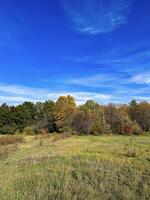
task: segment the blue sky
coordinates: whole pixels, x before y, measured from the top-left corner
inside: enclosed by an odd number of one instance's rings
[[[61,95],[65,95],[70,94],[74,96],[78,104],[83,104],[87,99],[92,99],[104,104],[109,102],[120,103],[127,103],[133,98],[139,101],[145,100],[150,101],[150,11],[150,2],[147,0],[59,0],[4,0],[0,2],[0,103],[17,104],[26,101],[43,101],[47,99],[55,100]]]

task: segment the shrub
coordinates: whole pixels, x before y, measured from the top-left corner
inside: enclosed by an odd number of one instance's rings
[[[74,130],[77,134],[90,134],[92,130],[92,128],[94,124],[94,120],[92,114],[89,112],[82,111],[78,111],[75,116],[73,120],[72,126]]]
[[[44,131],[44,133],[47,132],[48,122],[49,121],[45,118],[44,118],[40,120],[39,119],[36,125],[37,129],[38,127],[39,132],[43,133]]]
[[[47,124],[47,128],[49,133],[53,133],[58,131],[56,126],[55,119],[54,115],[52,113],[48,118]]]
[[[92,128],[91,133],[91,134],[96,136],[102,134],[103,132],[103,131],[99,122],[100,121],[95,121],[95,122]]]
[[[0,127],[0,134],[15,134],[16,130],[16,128],[10,125],[5,125],[2,127]]]
[[[40,132],[39,128],[36,126],[29,126],[27,127],[23,130],[23,132],[24,134],[31,135],[39,134]]]
[[[90,134],[97,136],[97,135],[106,134],[111,134],[112,132],[112,131],[109,124],[105,123],[106,124],[102,124],[100,120],[96,119],[95,118],[94,125],[93,126]]]
[[[4,136],[0,137],[0,145],[15,144],[19,143],[23,143],[24,141],[24,140],[23,136],[14,136],[16,135],[11,136],[7,135],[8,136]]]
[[[110,124],[106,123],[105,126],[104,133],[107,134],[112,134],[112,132]]]
[[[142,130],[140,126],[135,122],[133,122],[133,134],[136,135],[141,135],[143,131]]]
[[[120,120],[118,122],[118,133],[122,134],[123,135],[132,135],[133,133],[133,128],[132,123],[129,117],[125,116],[120,116]]]
[[[123,123],[122,130],[122,134],[125,135],[132,135],[133,131],[133,129],[132,124],[128,123],[124,124]]]

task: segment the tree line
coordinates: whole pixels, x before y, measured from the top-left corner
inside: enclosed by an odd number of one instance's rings
[[[24,102],[23,104],[15,106],[10,106],[6,104],[2,104],[0,107],[0,134],[20,134],[24,133],[27,134],[52,133],[57,132],[59,133],[68,132],[76,134],[91,134],[95,135],[106,134],[138,135],[142,134],[144,132],[150,132],[150,105],[148,102],[144,102],[138,103],[133,99],[129,104],[121,105],[110,104],[106,105],[101,105],[92,100],[88,100],[84,105],[77,106],[73,97],[68,95],[69,96],[62,96],[55,102],[50,100],[43,103],[41,102],[36,103],[28,102]]]

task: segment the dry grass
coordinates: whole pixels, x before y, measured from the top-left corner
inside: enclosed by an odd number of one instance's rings
[[[8,157],[10,153],[12,156],[13,153],[17,151],[18,147],[17,144],[13,144],[15,145],[8,146],[4,146],[2,147],[1,145],[0,150],[0,159],[3,159]]]
[[[5,145],[14,144],[23,143],[25,141],[23,136],[19,136],[11,135],[13,136],[7,135],[9,136],[4,136],[0,137],[0,145]]]
[[[60,141],[58,140],[66,139],[71,137],[71,134],[69,133],[64,133],[62,134],[55,134],[53,137],[52,141],[55,142]]]
[[[35,136],[25,136],[26,143],[18,144],[18,148],[12,153],[8,152],[6,159],[0,159],[0,200],[29,200],[50,200],[101,200],[149,200],[150,198],[150,145],[150,135],[134,137],[122,136],[71,136],[67,134],[65,135],[52,135],[45,137],[40,136],[35,140]],[[15,145],[2,145],[0,149],[6,150]],[[40,138],[42,141],[42,145],[37,145]]]

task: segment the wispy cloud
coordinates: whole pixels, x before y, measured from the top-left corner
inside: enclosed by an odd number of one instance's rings
[[[147,96],[135,96],[134,98],[140,101],[146,101],[150,102],[150,95],[149,97]]]
[[[84,55],[86,56],[69,57],[63,58],[67,61],[70,62],[70,61],[75,63],[80,64],[96,65],[97,69],[97,73],[106,73],[106,71],[108,76],[111,72],[116,75],[114,76],[118,76],[117,79],[119,80],[118,83],[120,82],[119,78],[120,76],[123,81],[122,77],[123,73],[128,79],[130,78],[132,83],[144,83],[148,84],[150,81],[150,74],[149,70],[150,62],[150,44],[148,41],[146,45],[144,44],[146,43],[130,46],[132,45],[127,45],[123,46],[110,48],[109,50],[106,50],[102,53],[90,56]],[[143,69],[145,72],[147,73],[143,73]],[[104,76],[106,80],[108,79]]]
[[[95,75],[86,77],[73,79],[67,81],[68,83],[73,84],[84,86],[97,87],[104,87],[105,84],[105,87],[107,83],[107,85],[114,82],[115,82],[116,78],[113,74],[97,74]]]
[[[119,74],[112,74],[105,73],[93,76],[88,76],[86,77],[73,79],[68,81],[71,84],[75,85],[79,85],[80,87],[87,88],[93,90],[100,91],[104,93],[107,91],[107,93],[111,94],[111,98],[110,101],[116,103],[126,103],[132,100],[133,99],[138,99],[136,100],[141,101],[145,100],[149,101],[149,95],[150,87],[149,80],[149,76],[148,72],[147,75],[142,74],[136,75],[138,74],[126,74],[128,73],[123,74],[117,73]],[[107,102],[109,101],[104,101]]]
[[[111,50],[109,50],[99,55],[89,56],[68,57],[66,57],[63,59],[70,61],[72,61],[78,63],[99,64],[97,65],[103,66],[101,65],[106,66],[119,68],[119,66],[123,66],[121,68],[129,68],[133,69],[135,65],[137,69],[139,65],[140,66],[142,67],[145,66],[149,66],[150,62],[150,45],[148,49],[147,49],[142,50],[137,48],[138,49],[130,49],[129,47],[121,48],[114,48]]]
[[[112,96],[107,94],[92,92],[75,92],[69,91],[59,92],[52,92],[46,89],[38,88],[33,88],[25,86],[19,85],[7,85],[2,84],[1,86],[0,84],[0,103],[7,103],[12,104],[21,103],[25,101],[28,101],[35,102],[48,100],[48,99],[56,101],[59,97],[60,96],[72,95],[75,99],[78,105],[86,102],[87,100],[92,99],[99,102],[104,103],[109,100],[111,100]]]
[[[39,99],[35,99],[19,96],[0,96],[0,103],[10,103],[14,104],[19,103],[31,101],[29,102],[37,102],[42,101],[40,102],[44,101]]]
[[[64,0],[62,3],[65,11],[69,18],[72,20],[74,28],[78,31],[84,33],[95,35],[96,34],[103,33],[107,33],[112,31],[117,28],[121,25],[127,23],[128,17],[128,13],[130,9],[131,0],[108,0],[110,1],[102,0],[75,0],[77,1]]]
[[[127,85],[116,86],[112,84],[113,85],[104,86],[99,90],[94,92],[90,92],[90,90],[88,90],[89,92],[80,89],[80,92],[68,91],[61,91],[54,92],[47,89],[41,88],[33,88],[25,86],[19,85],[6,85],[3,88],[4,84],[0,84],[0,104],[5,103],[7,103],[11,105],[16,105],[21,103],[25,101],[38,102],[40,101],[43,102],[46,100],[51,100],[56,101],[59,97],[60,96],[65,96],[70,95],[74,97],[76,101],[77,104],[80,105],[91,99],[96,101],[102,104],[105,104],[110,102],[115,103],[127,103],[131,101],[131,99],[136,99],[139,101],[149,101],[150,99],[149,93],[150,89],[150,87],[149,86],[134,88],[133,86]],[[109,92],[108,88],[109,88],[113,89],[109,93],[109,94],[105,91]],[[94,81],[90,84],[94,84]],[[108,87],[107,89],[105,88]]]
[[[0,92],[2,92],[14,94],[26,95],[39,96],[41,94],[45,94],[49,92],[45,89],[40,89],[24,86],[20,85],[16,85],[0,84]]]
[[[150,72],[146,72],[144,73],[138,74],[132,77],[131,80],[133,82],[137,84],[150,84]]]

